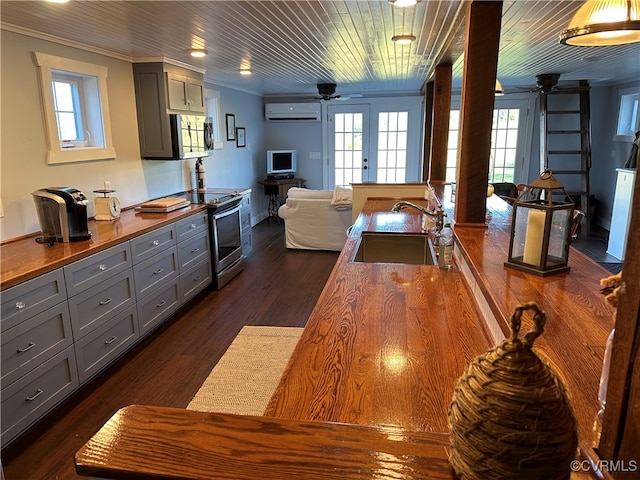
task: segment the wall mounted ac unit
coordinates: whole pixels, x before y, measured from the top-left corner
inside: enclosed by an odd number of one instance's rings
[[[320,121],[321,117],[320,112],[320,103],[316,102],[314,103],[271,103],[265,104],[265,118],[269,121]]]

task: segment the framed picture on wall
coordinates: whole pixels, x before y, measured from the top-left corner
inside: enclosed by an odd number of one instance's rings
[[[240,127],[236,128],[236,146],[239,148],[246,147],[246,135],[245,128],[243,127]]]
[[[226,116],[226,135],[227,141],[232,141],[236,140],[235,118],[235,114],[228,114],[228,113],[224,116]]]

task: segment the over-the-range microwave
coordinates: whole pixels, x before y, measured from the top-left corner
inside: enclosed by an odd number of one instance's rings
[[[211,118],[203,115],[185,114],[169,114],[171,154],[166,156],[142,156],[146,159],[154,159],[173,160],[205,157],[211,155],[214,149],[213,126]]]

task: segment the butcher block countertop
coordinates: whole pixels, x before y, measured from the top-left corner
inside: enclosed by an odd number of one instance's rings
[[[362,231],[421,232],[422,214],[413,211],[389,212],[396,199],[369,199],[351,232],[263,417],[241,417],[144,406],[127,407],[116,414],[76,455],[78,473],[113,478],[163,478],[151,472],[170,471],[182,478],[255,478],[256,471],[266,478],[415,478],[456,478],[447,460],[447,414],[454,383],[471,361],[496,343],[496,331],[504,333],[514,307],[533,300],[547,312],[547,328],[533,348],[557,368],[569,390],[578,421],[580,445],[591,445],[591,427],[597,408],[597,391],[606,339],[613,326],[613,311],[599,293],[599,279],[609,274],[573,248],[570,254],[571,272],[544,278],[505,268],[511,208],[497,196],[487,202],[487,227],[454,226],[456,263],[451,270],[441,270],[436,266],[353,263],[351,259]],[[452,205],[446,199],[447,191],[439,190],[445,209],[452,218]],[[531,319],[524,314],[522,334],[531,328]],[[586,472],[575,472],[571,479],[590,478]],[[419,451],[412,450],[416,440],[424,444]],[[248,441],[252,448],[242,450]]]
[[[2,290],[56,269],[152,230],[174,222],[182,218],[207,209],[207,205],[194,204],[168,213],[139,213],[132,209],[123,210],[119,219],[112,221],[89,221],[88,226],[92,236],[91,240],[63,243],[54,243],[50,246],[35,242],[36,236],[23,237],[3,243],[0,248],[0,271],[1,275],[0,286]]]

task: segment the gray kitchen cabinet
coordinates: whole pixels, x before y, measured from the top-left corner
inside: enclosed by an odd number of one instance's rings
[[[204,80],[203,74],[166,63],[157,62],[133,64],[133,68],[140,147],[140,153],[143,158],[171,158],[173,154],[171,127],[169,114],[174,113],[205,114]]]
[[[136,287],[136,297],[142,300],[145,296],[179,275],[178,255],[176,246],[172,246],[164,251],[140,263],[136,264],[133,268]]]
[[[81,383],[86,381],[104,368],[128,349],[138,338],[138,325],[136,307],[132,306],[120,314],[115,316],[104,322],[97,328],[76,342],[75,347],[79,379]]]
[[[1,442],[5,445],[46,413],[56,406],[79,386],[78,374],[76,366],[74,347],[71,345],[14,382],[2,389],[1,415],[2,427]]]
[[[67,302],[65,301],[11,328],[2,331],[2,343],[0,351],[1,356],[2,386],[8,385],[26,374],[32,369],[73,344],[73,340],[69,312]]]
[[[241,239],[243,254],[245,256],[250,254],[252,249],[251,218],[251,200],[250,193],[243,195],[241,203]]]
[[[129,242],[131,247],[133,262],[136,264],[157,254],[176,244],[176,233],[174,223],[154,230],[145,234],[139,236],[133,239]]]
[[[138,301],[137,306],[139,330],[140,339],[152,331],[179,308],[181,304],[180,280],[177,276],[169,281],[165,281],[161,287],[150,293],[143,299]]]
[[[182,296],[182,301],[185,302],[189,300],[209,285],[212,283],[212,272],[210,259],[196,265],[180,275],[180,280]]]
[[[32,317],[61,302],[66,301],[67,295],[63,272],[61,268],[2,291],[1,299],[1,309],[0,320],[3,330],[10,328]]]
[[[167,82],[169,109],[173,111],[196,113],[205,113],[206,110],[204,81],[199,78],[194,78],[193,75],[182,75],[175,73],[167,72]]]
[[[128,241],[120,244],[80,260],[64,267],[64,271],[67,289],[67,293],[69,297],[73,296],[93,286],[101,285],[108,278],[118,273],[125,271],[131,267],[132,263],[130,248]]]
[[[75,390],[122,355],[143,337],[160,325],[186,301],[210,285],[212,279],[207,212],[198,213],[155,229],[3,291],[0,322],[1,332],[2,388],[1,392],[2,444],[6,445],[62,401]]]
[[[101,284],[92,287],[68,299],[74,338],[76,342],[85,335],[99,326],[113,316],[118,314],[129,307],[135,305],[136,301],[133,271],[129,269],[104,280]]]

